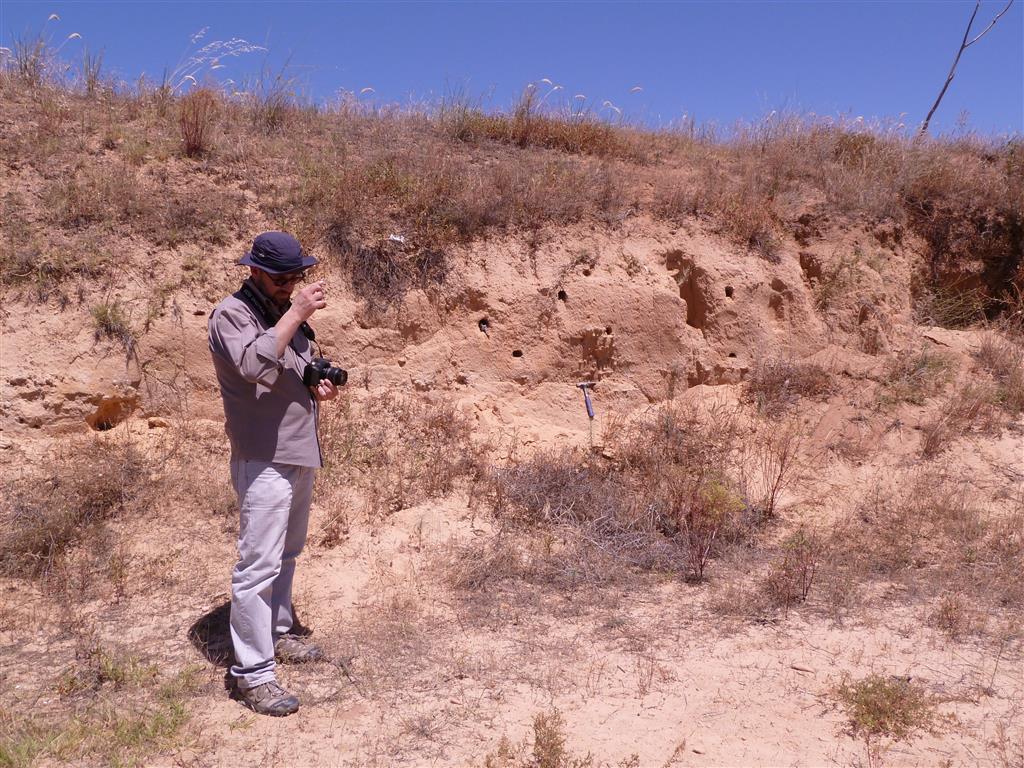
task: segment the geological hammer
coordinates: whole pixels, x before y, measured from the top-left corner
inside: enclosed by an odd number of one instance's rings
[[[589,419],[593,420],[595,418],[595,414],[589,392],[589,390],[596,386],[597,382],[589,381],[578,383],[576,386],[581,389],[584,395],[586,408]]]

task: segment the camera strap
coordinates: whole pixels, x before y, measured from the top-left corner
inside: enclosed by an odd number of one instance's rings
[[[251,278],[247,278],[242,284],[240,291],[242,297],[250,307],[262,317],[268,326],[275,326],[282,316],[283,312],[261,292],[257,286],[252,282]],[[315,341],[315,333],[308,322],[303,321],[298,328],[309,341]],[[290,301],[285,308],[285,312],[291,306]]]

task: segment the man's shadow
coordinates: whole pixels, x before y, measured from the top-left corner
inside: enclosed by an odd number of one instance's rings
[[[193,623],[188,631],[188,639],[207,661],[217,667],[229,668],[235,661],[230,630],[230,620],[231,602],[229,600],[210,610]]]
[[[204,658],[216,667],[222,667],[226,670],[235,663],[230,627],[231,602],[228,600],[204,614],[189,627],[188,639]],[[313,631],[301,622],[297,610],[293,607],[294,624],[291,630],[291,634],[305,637],[311,635]]]

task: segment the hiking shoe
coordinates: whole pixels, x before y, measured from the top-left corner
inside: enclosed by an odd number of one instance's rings
[[[257,713],[277,717],[290,715],[297,711],[300,705],[298,698],[284,689],[275,680],[250,688],[237,688],[237,697],[243,704]]]
[[[291,633],[287,633],[279,637],[274,646],[276,659],[284,663],[293,663],[297,664],[321,661],[325,660],[326,656],[320,647]]]

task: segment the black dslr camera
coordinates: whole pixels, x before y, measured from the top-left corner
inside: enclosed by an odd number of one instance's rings
[[[337,386],[343,386],[347,383],[348,374],[346,370],[332,366],[329,360],[319,357],[306,364],[303,374],[303,384],[308,387],[313,387],[319,384],[324,378]]]

